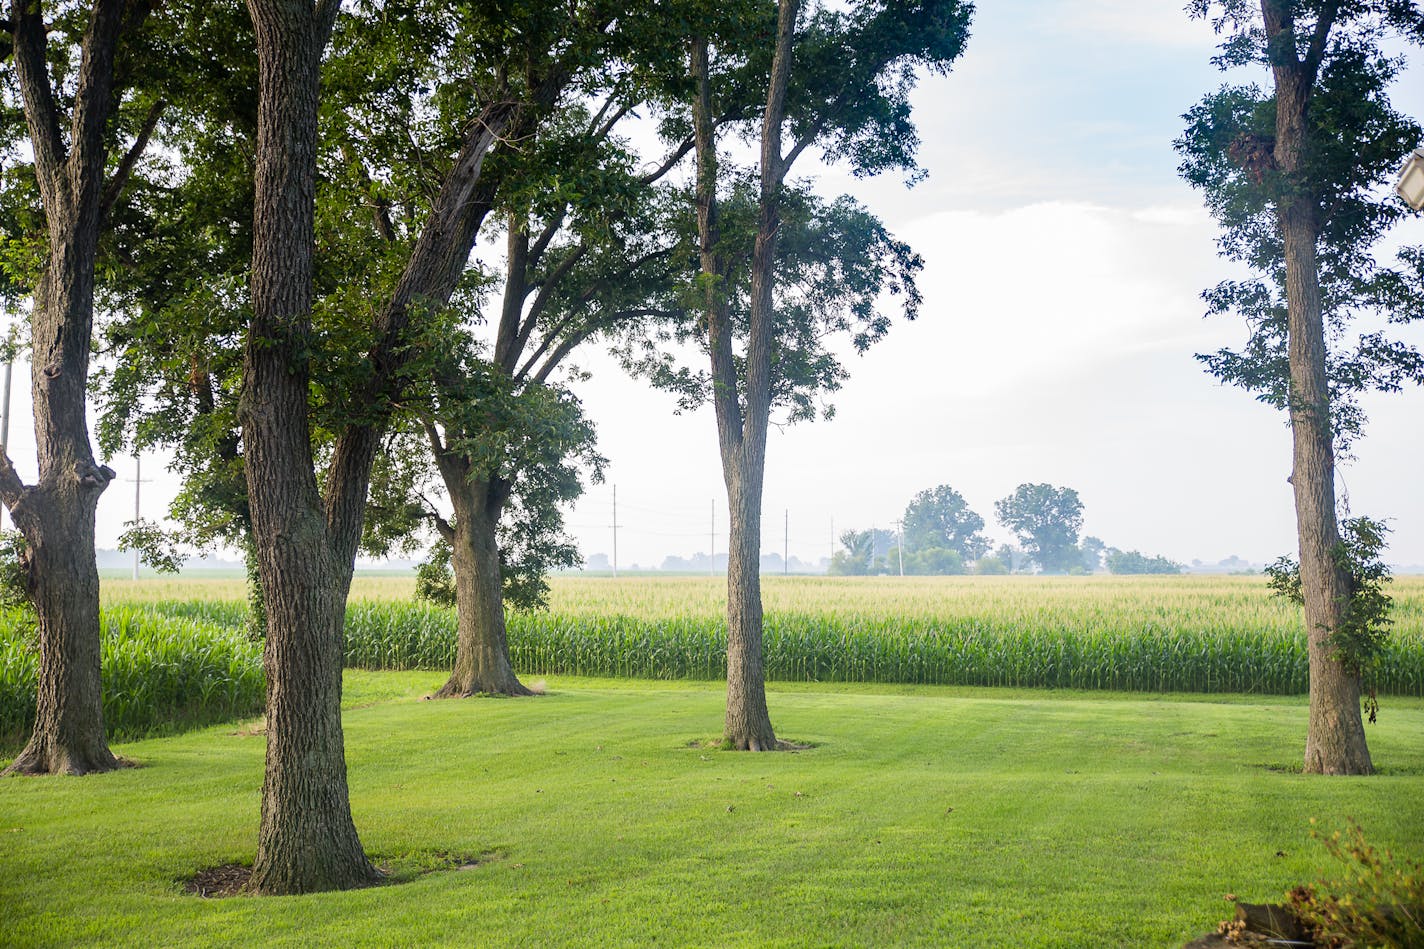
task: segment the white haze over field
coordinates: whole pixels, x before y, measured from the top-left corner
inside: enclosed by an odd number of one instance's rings
[[[789,512],[790,554],[809,562],[830,555],[833,529],[890,527],[915,492],[944,482],[958,488],[987,522],[996,541],[1010,539],[993,521],[992,503],[1022,482],[1045,481],[1078,489],[1085,506],[1084,532],[1121,548],[1211,563],[1235,553],[1259,564],[1295,549],[1288,431],[1280,414],[1206,375],[1192,356],[1244,340],[1239,320],[1203,318],[1198,292],[1235,272],[1215,256],[1216,228],[1197,196],[1178,179],[1172,142],[1182,129],[1181,114],[1224,79],[1209,63],[1216,42],[1208,25],[1187,20],[1177,4],[1146,5],[1130,0],[1029,0],[1010,4],[980,3],[968,52],[951,76],[924,82],[915,100],[927,180],[910,191],[899,180],[856,181],[835,168],[820,170],[822,193],[854,193],[925,257],[921,320],[899,325],[864,357],[850,357],[851,379],[834,398],[836,418],[772,433],[768,455],[762,549],[780,553]],[[674,416],[672,398],[627,378],[608,356],[589,351],[575,361],[594,376],[578,387],[610,463],[605,484],[592,487],[568,518],[585,554],[613,554],[612,485],[617,485],[618,565],[657,566],[667,556],[707,551],[715,517],[715,549],[726,551],[726,509],[711,412]],[[1391,562],[1424,565],[1423,392],[1367,399],[1371,422],[1340,478],[1354,512],[1392,519]],[[11,452],[25,475],[33,474],[26,367],[17,366]],[[120,480],[104,496],[100,507],[99,544],[111,548],[133,510],[132,483]],[[177,489],[155,455],[144,460],[144,513],[156,517]],[[1424,54],[1411,49],[1412,70],[1397,85],[1395,107],[1424,117]],[[1424,219],[1397,231],[1401,242],[1424,242]],[[121,479],[133,476],[132,459],[118,459]]]

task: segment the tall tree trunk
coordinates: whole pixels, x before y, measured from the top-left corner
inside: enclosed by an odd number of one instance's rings
[[[240,411],[253,538],[266,605],[267,752],[258,847],[249,889],[260,894],[289,894],[361,886],[379,878],[362,850],[350,813],[340,707],[344,607],[349,575],[334,552],[314,474],[307,406],[309,368],[304,353],[311,326],[314,195],[320,62],[336,13],[336,2],[325,0],[316,8],[304,0],[249,0],[259,56],[259,116],[251,287],[253,315],[246,347]]]
[[[780,197],[786,166],[781,150],[786,92],[790,73],[798,0],[780,0],[776,41],[762,126],[758,231],[753,252],[744,386],[735,368],[734,341],[724,284],[728,269],[718,255],[717,160],[712,112],[707,40],[694,37],[691,50],[691,72],[696,88],[693,111],[697,165],[696,196],[701,268],[706,285],[705,310],[720,450],[729,508],[728,609],[728,692],[723,741],[739,750],[765,751],[778,748],[766,703],[763,656],[763,617],[760,584],[760,524],[767,434],[771,405],[771,346],[775,332],[774,285]]]
[[[461,483],[446,483],[455,507],[455,520],[450,540],[456,592],[457,630],[457,654],[450,680],[438,691],[436,698],[467,697],[479,694],[523,696],[534,694],[520,682],[512,668],[508,645],[497,530],[503,504],[490,482],[465,480]]]
[[[1328,640],[1340,626],[1349,600],[1349,578],[1333,556],[1340,542],[1334,487],[1333,436],[1323,314],[1316,246],[1319,232],[1318,197],[1313,182],[1301,179],[1303,159],[1309,150],[1309,110],[1312,93],[1338,4],[1324,4],[1303,59],[1298,49],[1293,5],[1281,0],[1261,0],[1276,93],[1274,162],[1286,182],[1286,192],[1277,204],[1277,219],[1283,242],[1288,313],[1289,409],[1293,440],[1292,482],[1296,509],[1304,610],[1309,647],[1310,677],[1309,721],[1304,763],[1306,773],[1367,774],[1373,772],[1361,715],[1359,678],[1344,667]]]
[[[0,493],[28,544],[28,593],[37,613],[40,649],[35,727],[30,742],[7,771],[11,773],[83,773],[113,769],[118,763],[106,745],[101,701],[99,596],[94,544],[97,500],[114,476],[113,470],[96,464],[89,439],[85,399],[91,340],[97,247],[106,208],[123,184],[120,177],[105,188],[106,138],[112,116],[114,61],[126,5],[119,0],[94,2],[83,39],[67,150],[48,70],[48,39],[39,4],[15,0],[11,8],[15,73],[21,93],[48,234],[48,253],[32,309],[32,392],[39,477],[36,486],[24,486],[7,457],[0,455]]]
[[[1304,765],[1306,773],[1335,774],[1369,774],[1373,771],[1362,719],[1359,676],[1348,672],[1328,640],[1341,625],[1349,598],[1348,576],[1334,558],[1341,539],[1338,532],[1334,480],[1334,461],[1324,334],[1316,261],[1315,230],[1310,219],[1312,209],[1302,201],[1285,204],[1279,214],[1285,239],[1293,458],[1292,483],[1296,507],[1302,587],[1309,653],[1310,677],[1309,716]]]
[[[36,610],[40,651],[37,681],[36,719],[30,741],[8,769],[8,773],[64,773],[77,775],[114,769],[119,764],[107,746],[102,712],[99,584],[94,551],[96,504],[113,473],[104,467],[96,475],[61,477],[41,481],[14,510],[14,518],[28,545],[29,596]]]
[[[763,656],[763,611],[760,582],[760,525],[764,464],[764,442],[758,451],[740,451],[723,467],[729,502],[729,546],[727,588],[728,631],[727,694],[723,740],[737,750],[761,751],[776,750],[777,740],[769,716],[766,698]]]

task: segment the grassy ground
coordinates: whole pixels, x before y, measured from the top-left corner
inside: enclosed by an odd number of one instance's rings
[[[776,686],[770,698],[779,733],[816,746],[796,754],[744,755],[688,745],[719,732],[722,692],[716,684],[553,680],[542,699],[422,702],[439,674],[350,672],[347,678],[347,739],[353,806],[366,848],[404,873],[446,853],[487,856],[487,863],[365,891],[292,898],[204,900],[182,894],[178,880],[204,866],[252,859],[262,776],[263,739],[229,726],[117,747],[144,767],[99,777],[0,780],[0,942],[19,945],[789,945],[1177,946],[1229,914],[1223,893],[1266,899],[1315,876],[1326,858],[1307,835],[1310,816],[1333,828],[1353,815],[1375,843],[1419,856],[1424,850],[1424,701],[1390,699],[1369,739],[1384,774],[1369,779],[1311,778],[1289,772],[1300,758],[1306,708],[1299,698],[1160,697],[879,686]]]

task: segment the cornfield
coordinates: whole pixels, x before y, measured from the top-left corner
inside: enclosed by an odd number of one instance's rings
[[[771,680],[909,683],[1122,690],[1301,694],[1308,690],[1305,634],[1299,610],[1271,596],[1260,577],[1084,578],[768,578],[764,581],[766,673]],[[258,713],[264,700],[260,647],[245,636],[246,609],[242,581],[105,581],[102,668],[105,717],[111,736],[122,738],[153,734]],[[555,577],[548,611],[508,617],[513,664],[520,673],[714,680],[725,676],[724,582],[719,578],[589,578]],[[455,619],[452,611],[412,601],[413,580],[384,577],[357,580],[346,618],[346,664],[365,669],[449,669],[455,657]],[[1424,696],[1424,578],[1403,578],[1392,586],[1394,627],[1389,647],[1369,683],[1384,694]],[[0,748],[22,743],[32,721],[36,659],[33,641],[17,614],[0,615]]]
[[[168,615],[143,606],[109,606],[102,615],[101,666],[104,719],[110,738],[125,739],[166,733],[260,713],[265,698],[260,646],[226,625],[180,615]],[[28,737],[34,718],[37,657],[32,628],[19,613],[0,614],[0,748],[18,748]]]
[[[1308,690],[1308,664],[1303,624],[1298,610],[1270,596],[1260,578],[1166,578],[769,579],[766,584],[765,659],[770,680],[846,681],[1128,690],[1297,694]],[[555,581],[549,612],[509,616],[509,638],[514,665],[523,673],[655,678],[717,679],[725,676],[726,639],[720,579],[653,579],[561,578]],[[449,668],[454,658],[454,616],[445,609],[386,600],[356,600],[347,613],[347,664],[372,669]],[[1395,584],[1394,636],[1370,683],[1383,693],[1424,696],[1424,582],[1410,578]]]

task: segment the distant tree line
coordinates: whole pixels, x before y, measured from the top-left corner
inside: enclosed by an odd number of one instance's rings
[[[906,508],[898,532],[883,529],[847,530],[840,535],[841,549],[835,552],[828,571],[835,575],[926,575],[1038,573],[1077,575],[1106,571],[1113,574],[1178,574],[1185,567],[1167,558],[1107,546],[1101,539],[1091,536],[1080,538],[1083,505],[1075,489],[1042,483],[1025,483],[995,503],[996,520],[1013,533],[1018,544],[1004,544],[991,551],[992,543],[982,532],[986,523],[957,490],[946,484],[917,493]]]

